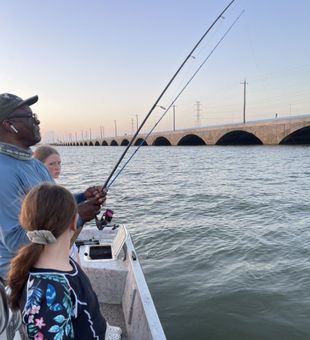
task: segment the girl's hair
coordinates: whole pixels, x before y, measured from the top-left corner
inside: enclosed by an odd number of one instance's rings
[[[37,147],[33,154],[33,157],[43,162],[51,155],[55,154],[59,155],[58,151],[54,148],[48,145],[40,145],[42,146]]]
[[[50,184],[45,183],[32,189],[26,196],[22,205],[20,217],[20,222],[25,231],[42,230],[50,230],[56,239],[67,230],[70,223],[77,213],[77,206],[74,198],[70,192],[64,188],[58,185]],[[8,284],[11,289],[10,304],[12,309],[16,309],[20,308],[20,300],[24,286],[27,280],[30,269],[34,266],[44,248],[42,244],[30,243],[19,250],[17,254],[11,262],[10,270],[8,276]]]

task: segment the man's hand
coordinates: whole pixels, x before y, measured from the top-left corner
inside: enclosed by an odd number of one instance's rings
[[[97,204],[97,200],[93,199],[80,203],[78,206],[78,213],[83,222],[86,222],[92,220],[96,215],[100,213],[101,204]]]
[[[97,186],[98,187],[91,187],[87,189],[84,193],[87,199],[88,200],[78,205],[78,211],[79,215],[83,221],[84,222],[86,222],[92,220],[97,215],[100,213],[100,209],[103,204],[104,204],[106,200],[107,190]]]
[[[105,198],[107,194],[107,189],[103,189],[103,186],[94,186],[87,188],[84,194],[87,200],[96,197],[101,197],[105,199]]]

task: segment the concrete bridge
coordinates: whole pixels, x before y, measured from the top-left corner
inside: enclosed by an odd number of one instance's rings
[[[146,134],[139,134],[136,139],[133,145],[154,145],[158,146],[179,145],[277,145],[282,144],[287,145],[310,144],[310,114],[306,115],[282,118],[278,118],[270,120],[248,122],[244,124],[234,124],[208,127],[173,131],[153,132],[146,140]],[[117,146],[119,145],[124,146],[128,145],[132,135],[123,136],[100,138],[84,141],[78,140],[74,142],[59,143],[59,145],[84,146]]]

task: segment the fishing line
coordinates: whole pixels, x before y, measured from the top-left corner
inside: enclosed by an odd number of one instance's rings
[[[188,60],[192,56],[194,52],[203,40],[213,27],[223,15],[227,10],[234,2],[236,0],[232,0],[219,15],[216,19],[207,30],[196,44],[189,54],[187,56],[168,83],[157,99],[144,119],[132,138],[112,170],[105,183],[103,187],[103,188],[107,188],[110,181],[115,172],[126,154],[147,120],[169,87],[181,70]]]
[[[219,25],[218,25],[209,33],[208,38],[204,39],[204,40],[195,52],[195,55],[191,55],[191,61],[196,61],[197,63],[201,60],[203,59],[203,54],[205,54],[205,52],[206,48],[213,45],[217,42],[220,35],[222,31],[223,30],[219,28]],[[173,98],[180,90],[183,86],[183,85],[190,76],[194,71],[196,66],[196,64],[192,64],[190,63],[187,72],[184,67],[184,75],[180,74],[179,75],[180,81],[177,83],[175,87],[176,89],[173,93],[170,98]],[[225,16],[222,16],[221,19],[224,20],[234,11],[237,5],[235,4],[229,8],[225,14]]]
[[[115,176],[107,187],[109,189],[114,182],[137,152],[157,126],[169,110],[174,104],[187,87],[199,72],[214,52],[216,49],[225,38],[236,23],[245,11],[243,10],[239,15],[233,22],[229,27],[221,38],[208,55],[199,66],[197,69],[184,86],[171,103],[165,110],[159,119],[145,137],[141,142],[136,149],[132,154],[127,160],[122,167]]]

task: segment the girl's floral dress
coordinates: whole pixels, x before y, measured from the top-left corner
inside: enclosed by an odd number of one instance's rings
[[[60,340],[63,339],[105,339],[106,323],[100,312],[99,305],[97,297],[92,288],[89,280],[78,264],[71,260],[73,270],[69,272],[43,269],[33,269],[30,273],[24,292],[23,324],[25,325],[29,338],[37,340],[50,339]]]

